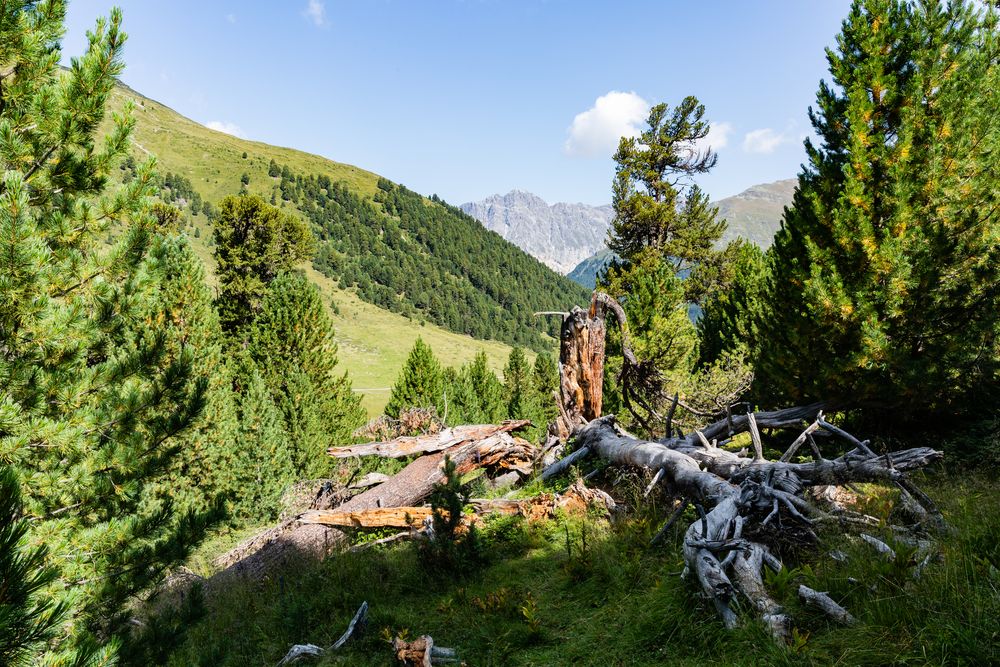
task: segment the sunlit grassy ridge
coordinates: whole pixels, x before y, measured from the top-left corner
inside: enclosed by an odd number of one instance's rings
[[[214,204],[223,197],[240,191],[243,172],[250,176],[249,191],[269,198],[274,182],[267,174],[271,159],[298,173],[328,175],[333,181],[342,181],[359,194],[369,196],[375,192],[378,176],[365,170],[292,149],[246,140],[215,131],[182,116],[168,107],[145,97],[121,84],[114,92],[110,107],[117,112],[130,100],[134,105],[137,124],[133,139],[137,156],[148,154],[156,157],[160,174],[171,172],[185,176],[204,199]],[[501,370],[512,348],[500,342],[478,340],[390,312],[365,302],[308,266],[303,269],[320,289],[333,317],[340,351],[340,364],[349,374],[356,389],[364,395],[363,405],[371,415],[380,413],[389,397],[389,390],[410,348],[418,336],[423,337],[444,364],[457,366],[470,361],[479,349],[485,351],[494,370]],[[206,264],[210,284],[214,284],[210,225],[203,214],[192,219],[200,235],[189,235],[194,249]]]

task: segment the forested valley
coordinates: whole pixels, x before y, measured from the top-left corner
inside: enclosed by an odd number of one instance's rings
[[[122,11],[113,8],[88,35],[86,51],[61,68],[66,1],[0,4],[0,665],[328,665],[993,664],[1000,662],[1000,418],[1000,28],[995,6],[963,0],[854,0],[827,55],[828,78],[819,83],[795,196],[768,251],[740,238],[722,246],[726,225],[698,180],[717,167],[706,106],[693,95],[651,105],[635,135],[620,138],[607,179],[615,213],[606,244],[614,256],[590,294],[444,201],[359,169],[236,138],[218,139],[121,90],[125,40]],[[374,411],[345,365],[370,349],[337,337],[377,310],[378,345],[400,352],[391,387]]]

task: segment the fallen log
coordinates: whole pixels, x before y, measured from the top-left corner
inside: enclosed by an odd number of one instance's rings
[[[558,509],[571,513],[583,513],[596,504],[608,514],[616,509],[615,501],[603,491],[589,488],[577,481],[561,494],[541,494],[527,499],[473,499],[468,502],[474,513],[463,516],[463,525],[467,527],[480,522],[482,517],[489,514],[516,515],[531,521],[552,518]],[[363,529],[382,528],[400,528],[421,529],[434,515],[430,506],[399,506],[400,507],[366,509],[357,511],[331,510],[311,510],[299,515],[298,521],[305,524],[316,524],[341,528]]]
[[[414,507],[375,508],[358,511],[314,510],[309,511],[299,516],[298,521],[305,524],[316,524],[341,528],[419,528],[424,521],[433,517],[433,510],[429,507]]]
[[[654,442],[637,439],[617,428],[613,416],[594,420],[576,433],[580,446],[615,464],[636,466],[662,472],[663,481],[699,508],[700,518],[686,529],[683,550],[687,573],[693,573],[705,593],[712,600],[727,627],[733,627],[738,620],[730,605],[738,592],[747,598],[778,640],[785,640],[789,631],[789,620],[780,606],[769,596],[763,583],[762,570],[765,565],[778,571],[782,564],[756,536],[776,516],[785,526],[796,525],[809,535],[815,519],[831,516],[801,497],[805,487],[850,482],[893,482],[906,471],[925,466],[941,458],[941,452],[927,448],[915,448],[883,456],[859,454],[801,464],[744,458],[715,447],[704,448],[703,440],[723,434],[717,427],[706,428],[703,434]],[[756,422],[789,424],[788,415],[794,415],[796,424],[819,407],[770,413]],[[739,427],[752,428],[752,419],[745,418]],[[735,416],[732,428],[738,428]]]
[[[506,432],[509,424],[496,426],[488,436],[480,440],[464,440],[448,449],[421,456],[389,480],[368,489],[339,506],[337,511],[354,512],[379,508],[416,506],[430,494],[435,485],[445,481],[443,461],[447,455],[455,464],[457,473],[463,475],[482,466],[500,473],[515,469],[525,475],[530,473],[536,449],[529,443]],[[334,527],[311,523],[304,523],[293,517],[245,541],[229,552],[216,559],[214,564],[222,570],[205,581],[206,595],[217,586],[226,586],[235,578],[261,579],[289,564],[325,558],[343,542],[344,534]],[[316,506],[316,510],[333,509],[329,506]]]
[[[499,425],[466,425],[447,428],[437,433],[415,436],[406,436],[385,442],[375,442],[359,445],[332,447],[328,450],[329,455],[335,458],[374,456],[386,458],[402,458],[441,451],[472,441],[479,441],[496,434],[519,430],[531,424],[528,420],[505,421]]]

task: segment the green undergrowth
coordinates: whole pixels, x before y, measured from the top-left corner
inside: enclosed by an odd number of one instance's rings
[[[730,633],[722,628],[710,603],[701,597],[693,583],[681,579],[680,530],[657,549],[647,545],[667,510],[663,500],[650,502],[611,525],[597,518],[558,518],[532,526],[511,518],[492,519],[479,534],[481,558],[461,572],[444,572],[410,544],[339,554],[316,566],[295,568],[264,582],[232,588],[208,603],[209,612],[170,657],[170,665],[275,665],[293,643],[333,644],[363,600],[371,606],[367,630],[340,651],[312,664],[331,665],[392,665],[389,637],[431,634],[438,645],[456,648],[467,665],[800,665],[854,665],[997,664],[1000,660],[1000,490],[995,479],[980,475],[971,477],[929,476],[919,481],[940,504],[954,531],[942,541],[942,557],[913,578],[917,558],[884,529],[871,532],[898,548],[896,561],[881,560],[867,545],[843,536],[838,529],[825,533],[819,548],[786,559],[786,572],[768,576],[768,587],[794,617],[795,629],[789,645],[776,645],[745,603],[739,607],[743,625]],[[800,583],[828,592],[858,618],[858,625],[846,629],[799,605],[795,594]],[[892,492],[870,485],[863,489],[862,509],[886,521],[892,520]],[[826,556],[833,549],[848,557],[842,564]]]

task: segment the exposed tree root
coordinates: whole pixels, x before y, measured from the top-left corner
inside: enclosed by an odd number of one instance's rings
[[[733,627],[738,621],[730,605],[737,593],[744,595],[778,640],[787,639],[791,623],[779,604],[768,593],[763,582],[763,567],[780,570],[783,565],[761,538],[773,524],[783,538],[789,533],[815,541],[814,524],[823,520],[843,521],[845,517],[821,509],[803,497],[806,487],[854,482],[898,482],[905,479],[905,472],[923,467],[941,458],[941,452],[928,448],[916,448],[884,455],[854,450],[836,459],[799,463],[765,461],[760,453],[749,459],[726,451],[711,443],[718,435],[759,424],[792,426],[804,418],[815,417],[819,406],[768,413],[732,418],[732,424],[708,426],[702,434],[653,442],[634,438],[617,427],[612,416],[594,420],[576,432],[580,447],[615,464],[638,466],[660,473],[664,481],[699,509],[700,517],[686,529],[683,549],[687,572],[693,573],[704,592],[712,599],[726,627]],[[824,594],[806,591],[808,601],[844,623],[851,617]],[[913,495],[928,513],[937,510],[923,493]]]

